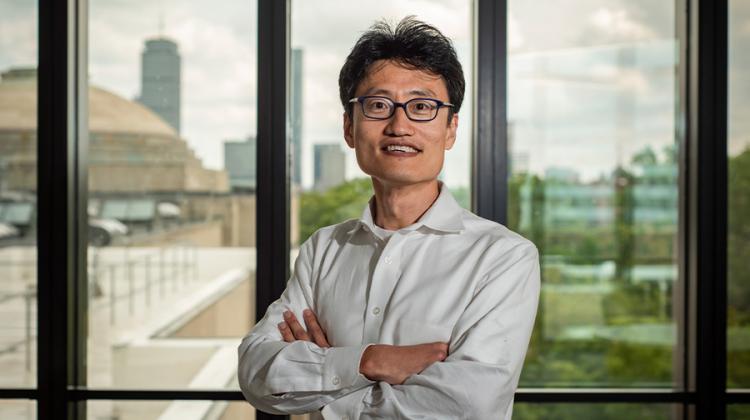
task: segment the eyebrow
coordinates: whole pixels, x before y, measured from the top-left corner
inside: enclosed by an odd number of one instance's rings
[[[364,96],[377,95],[382,95],[387,96],[392,94],[393,92],[386,89],[378,88],[371,88],[364,92]],[[414,89],[407,92],[410,95],[422,96],[431,97],[435,97],[436,95],[434,92],[428,89]]]

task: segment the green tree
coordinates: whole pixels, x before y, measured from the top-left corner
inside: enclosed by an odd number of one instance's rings
[[[358,178],[343,183],[322,192],[311,191],[302,193],[300,197],[300,243],[304,242],[318,229],[344,221],[351,218],[359,218],[369,199],[373,195],[371,182],[370,178]]]
[[[635,204],[633,194],[633,187],[635,183],[635,177],[621,166],[615,170],[614,177],[615,191],[614,204],[615,220],[614,225],[617,250],[615,257],[615,277],[620,283],[630,281],[630,275],[634,262],[634,229],[633,222],[634,208]]]
[[[750,147],[739,154],[729,159],[728,178],[728,286],[729,290],[728,301],[729,350],[728,355],[728,387],[745,387],[750,386],[750,350],[747,337],[750,336],[750,271],[748,264],[750,260]]]

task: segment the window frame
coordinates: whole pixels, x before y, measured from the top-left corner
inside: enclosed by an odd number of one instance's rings
[[[678,417],[726,419],[727,403],[750,403],[750,390],[726,389],[727,231],[727,176],[728,0],[676,0],[680,68],[679,72],[680,118],[676,135],[680,144],[679,266],[684,307],[677,346],[683,369],[674,389],[519,389],[514,398],[518,402],[549,403],[672,403],[680,407]],[[88,159],[87,82],[88,62],[88,0],[39,0],[38,135],[38,280],[38,347],[37,388],[0,388],[0,399],[36,399],[38,419],[52,419],[64,411],[69,419],[85,419],[87,400],[245,400],[239,391],[95,389],[86,385],[87,284],[86,277],[87,240],[86,217]],[[289,275],[289,144],[287,132],[288,99],[290,0],[258,0],[258,199],[257,220],[257,317],[262,317],[267,306],[281,294]],[[474,0],[475,30],[475,111],[472,136],[472,204],[477,215],[502,223],[506,222],[507,183],[496,181],[508,179],[507,104],[507,0]],[[257,412],[257,419],[289,418]]]

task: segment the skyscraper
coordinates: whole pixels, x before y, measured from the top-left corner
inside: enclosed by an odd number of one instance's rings
[[[256,155],[257,145],[256,138],[251,136],[244,141],[228,141],[224,142],[224,152],[225,168],[229,175],[229,180],[232,191],[238,192],[240,191],[251,192],[255,191],[257,182],[256,171]]]
[[[296,185],[301,185],[302,138],[303,120],[303,87],[302,83],[303,77],[303,50],[295,48],[291,50],[290,69],[290,101],[291,145],[292,151],[291,155],[292,163],[292,182]]]
[[[181,59],[178,52],[178,47],[175,42],[163,37],[146,40],[145,47],[142,53],[141,80],[141,93],[138,101],[153,111],[163,119],[179,133],[181,124]]]
[[[345,180],[346,155],[339,144],[314,144],[314,189],[318,191],[323,191],[344,182]]]

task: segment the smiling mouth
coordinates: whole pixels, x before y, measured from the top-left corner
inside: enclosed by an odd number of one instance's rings
[[[384,151],[397,154],[415,154],[421,152],[421,151],[410,146],[402,145],[389,145],[381,149]]]

